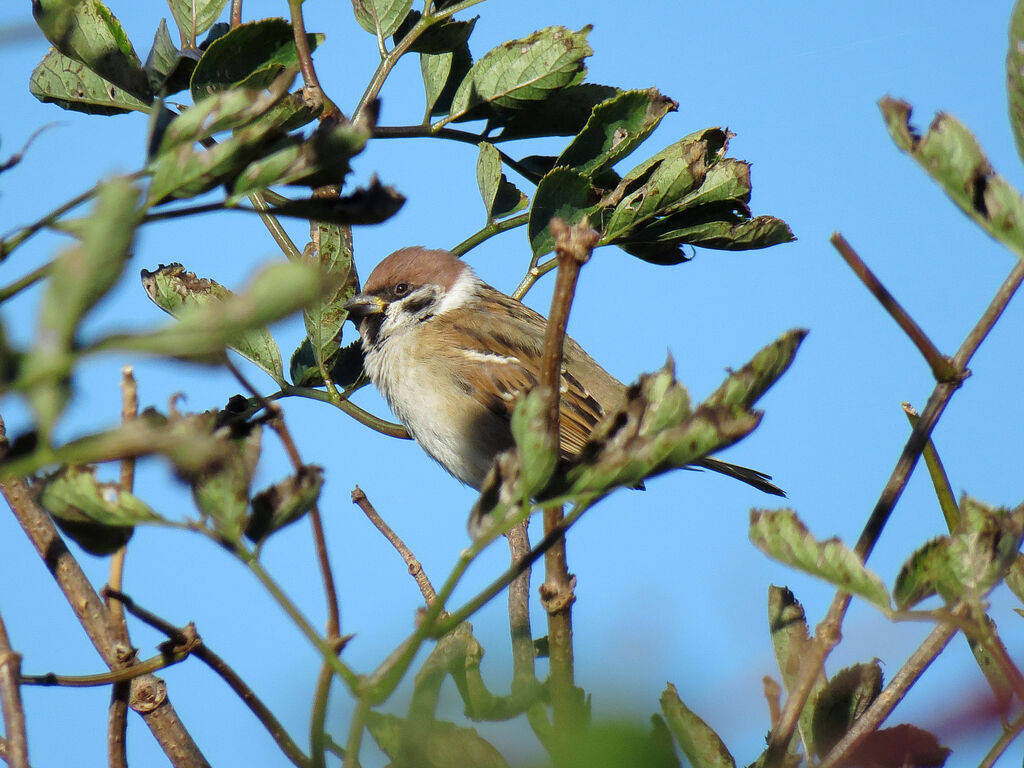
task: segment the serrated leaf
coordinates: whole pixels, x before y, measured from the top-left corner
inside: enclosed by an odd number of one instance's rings
[[[1024,160],[1024,3],[1016,2],[1012,10],[1009,27],[1009,42],[1006,60],[1007,78],[1007,87],[1010,121],[1019,155]]]
[[[85,65],[66,56],[54,49],[50,50],[31,74],[28,90],[42,103],[54,103],[62,109],[100,115],[124,114],[133,111],[148,112],[149,104],[136,98],[126,91],[103,79]]]
[[[809,331],[803,329],[793,329],[783,334],[779,339],[763,348],[745,365],[737,371],[731,372],[727,379],[703,402],[707,405],[737,405],[747,408],[752,407],[760,398],[786,371],[792,363],[797,351]]]
[[[119,21],[100,0],[33,0],[33,16],[46,37],[56,49],[66,56],[85,65],[96,74],[148,105],[153,95],[146,75],[129,39]]]
[[[457,20],[450,17],[440,22],[435,22],[420,34],[418,38],[408,47],[407,51],[423,54],[438,54],[450,52],[466,44],[474,28],[479,16],[466,20]],[[400,43],[420,19],[422,13],[411,9],[394,33],[393,40],[396,45]]]
[[[191,76],[199,57],[198,51],[180,52],[171,40],[165,20],[161,19],[154,37],[153,45],[144,65],[152,90],[165,96],[176,93],[188,87]]]
[[[880,663],[876,660],[870,663],[856,664],[841,670],[828,682],[818,698],[814,713],[814,731],[816,735],[815,754],[821,758],[832,749],[878,696],[882,689],[882,673]]]
[[[558,158],[556,165],[574,168],[585,175],[592,176],[604,169],[609,168],[636,149],[654,130],[666,114],[679,108],[677,102],[663,95],[657,89],[625,91],[595,106],[585,126]]]
[[[518,110],[504,116],[500,137],[504,140],[545,136],[574,136],[582,130],[590,118],[593,110],[597,105],[622,92],[616,87],[588,83],[581,83],[566,87],[551,93],[544,99],[525,110]]]
[[[317,501],[323,482],[323,468],[315,465],[302,465],[297,472],[284,480],[254,495],[252,499],[252,512],[245,529],[245,536],[255,543],[261,543],[273,533],[298,520],[308,512]]]
[[[264,326],[298,311],[331,287],[324,284],[321,272],[311,265],[289,262],[275,262],[267,265],[254,276],[244,292],[230,295],[220,300],[197,303],[182,310],[177,321],[156,331],[139,334],[116,334],[103,338],[92,346],[90,350],[125,349],[201,362],[214,362],[219,360],[224,347],[233,342],[250,330]]]
[[[670,729],[690,763],[701,768],[734,768],[735,761],[722,740],[705,722],[682,702],[674,685],[670,683],[660,697],[661,710]]]
[[[227,4],[227,0],[167,0],[176,23],[184,38],[194,46],[197,38],[217,21]]]
[[[528,235],[534,255],[539,256],[554,250],[554,239],[550,231],[550,222],[553,217],[560,217],[569,225],[576,224],[597,211],[597,195],[588,178],[577,171],[563,168],[555,168],[541,179],[533,198],[528,225]]]
[[[502,170],[502,162],[498,150],[489,142],[480,142],[476,172],[478,183],[488,222],[510,215],[526,207],[529,200],[515,185],[508,181]]]
[[[358,277],[353,263],[351,229],[336,224],[318,223],[313,230],[314,240],[308,245],[304,255],[308,260],[320,266],[326,279],[335,287],[330,294],[315,302],[304,312],[304,321],[307,335],[317,366],[330,371],[339,352],[343,325],[349,315],[343,306],[358,290]]]
[[[898,147],[912,156],[942,188],[958,207],[994,238],[1004,244],[1020,258],[1024,258],[1024,199],[1006,180],[995,172],[974,136],[957,119],[946,113],[938,113],[924,136],[918,135],[910,125],[911,107],[908,103],[886,97],[879,102],[890,133]]]
[[[584,71],[583,60],[593,52],[585,40],[591,28],[587,26],[575,33],[563,27],[549,27],[534,33],[526,38],[509,41],[493,49],[473,65],[454,95],[449,115],[443,122],[471,118],[474,108],[485,104],[504,109],[517,109],[546,97],[550,92],[574,83]]]
[[[141,277],[143,286],[149,298],[162,309],[176,317],[186,314],[190,308],[223,301],[232,296],[231,291],[215,281],[207,278],[198,278],[193,272],[187,272],[180,263],[174,263],[166,266],[162,265],[153,272],[142,270]],[[263,369],[280,384],[285,384],[282,358],[276,342],[265,326],[246,330],[227,344],[231,348]]]
[[[886,612],[890,610],[889,595],[881,579],[864,565],[854,552],[836,538],[820,542],[815,539],[792,510],[755,510],[751,511],[750,537],[755,546],[773,559],[819,577],[847,592],[862,597]]]
[[[264,19],[238,26],[212,42],[201,57],[193,73],[190,85],[193,99],[197,101],[210,94],[239,86],[250,88],[262,88],[267,86],[284,70],[298,67],[299,63],[291,25],[283,19]],[[307,42],[312,52],[323,39],[323,35],[307,33]]]
[[[808,655],[813,645],[809,632],[804,609],[787,587],[770,586],[769,591],[768,611],[769,625],[775,655],[786,691],[791,693],[798,682],[802,662]],[[813,720],[816,703],[827,682],[824,672],[818,671],[799,718],[799,729],[807,754],[813,754],[815,742]]]
[[[261,452],[262,427],[258,425],[247,426],[247,430],[240,435],[233,435],[224,427],[214,435],[225,443],[224,459],[218,465],[190,478],[192,494],[196,504],[202,515],[212,522],[216,531],[228,541],[238,541],[247,524],[247,513],[251,484]]]
[[[412,6],[412,0],[352,0],[353,10],[356,19],[360,26],[370,33],[384,38],[392,36],[406,18]]]
[[[371,134],[371,127],[361,123],[323,121],[307,140],[291,136],[281,144],[281,148],[250,163],[234,181],[228,203],[234,204],[250,194],[273,185],[297,184],[313,187],[330,184],[341,186],[350,169],[349,160],[363,149]]]
[[[265,114],[287,95],[297,70],[286,70],[266,89],[235,89],[211,95],[200,100],[191,108],[174,118],[166,128],[156,152],[157,157],[184,145],[190,146],[223,131],[244,126]]]

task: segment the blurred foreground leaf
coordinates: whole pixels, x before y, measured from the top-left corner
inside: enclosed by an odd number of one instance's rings
[[[669,683],[660,700],[662,712],[672,732],[691,765],[703,768],[734,768],[736,762],[719,736],[697,715],[682,702],[674,685]]]

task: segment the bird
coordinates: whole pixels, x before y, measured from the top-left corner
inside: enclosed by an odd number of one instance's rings
[[[446,250],[414,246],[401,248],[383,259],[371,272],[361,291],[343,304],[360,333],[365,372],[412,438],[437,462],[462,483],[480,490],[495,458],[514,444],[509,420],[517,400],[539,382],[546,324],[545,317],[482,281],[468,264]],[[564,460],[579,455],[600,420],[625,401],[627,387],[603,368],[571,337],[565,336],[559,421],[560,453]],[[767,474],[707,456],[692,465],[727,475],[772,495],[786,496]]]

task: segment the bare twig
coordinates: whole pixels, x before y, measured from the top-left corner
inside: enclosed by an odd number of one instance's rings
[[[913,429],[858,541],[855,550],[863,561],[869,556],[904,489],[915,466],[922,453],[939,418],[963,380],[961,376],[954,381],[938,381],[917,423]],[[766,765],[779,765],[814,681],[826,658],[839,639],[839,629],[851,599],[849,593],[837,592],[825,619],[819,627],[819,635],[801,665],[800,675],[784,706],[779,727],[773,731],[769,744]],[[953,368],[966,375],[968,363],[1005,309],[1024,279],[1024,261],[1018,261],[998,290],[982,316],[967,336],[952,359]]]
[[[168,637],[177,646],[187,646],[191,655],[201,660],[233,690],[263,725],[286,756],[299,768],[308,768],[310,762],[281,724],[253,691],[225,661],[204,643],[192,624],[184,628],[180,628],[142,607],[127,595],[107,588],[103,594],[122,604],[129,613]]]
[[[20,150],[9,157],[6,161],[0,162],[0,173],[10,169],[17,165],[22,161],[24,154],[39,135],[50,128],[62,124],[59,122],[50,122],[40,127],[33,132],[25,142]]]
[[[127,660],[117,653],[119,645],[111,634],[108,613],[78,563],[68,550],[50,518],[37,504],[33,493],[24,480],[12,479],[0,482],[0,491],[51,573],[102,659],[113,670],[121,667]],[[206,760],[177,715],[167,696],[163,681],[150,674],[132,680],[130,704],[143,718],[165,753],[176,768],[207,766]],[[0,454],[6,449],[6,439],[0,422]]]
[[[362,490],[356,485],[351,494],[352,502],[356,504],[396,550],[405,562],[409,572],[416,582],[428,607],[437,599],[437,595],[420,562],[402,540],[379,515]]]
[[[550,684],[555,731],[572,736],[583,721],[582,697],[574,682],[571,607],[575,599],[574,591],[575,579],[568,571],[565,538],[559,538],[545,553],[545,580],[541,587],[541,601],[548,615],[548,633],[550,653]],[[544,348],[539,381],[547,396],[547,428],[555,447],[560,445],[559,417],[563,348],[569,313],[581,267],[589,258],[599,238],[586,219],[572,227],[555,217],[550,224],[554,238],[559,267],[551,308],[546,327]],[[560,504],[543,508],[545,534],[558,529],[563,521],[563,509]]]
[[[11,768],[28,768],[27,737],[24,710],[21,699],[19,683],[20,675],[21,655],[12,650],[4,622],[0,616],[0,704],[3,710],[4,732],[7,740],[6,761]]]
[[[334,676],[329,664],[323,663],[318,677],[314,695],[314,702],[310,722],[310,757],[309,764],[311,768],[326,768],[326,753],[328,749],[328,737],[325,726],[330,687]]]
[[[383,434],[400,439],[411,439],[410,435],[402,425],[379,418],[373,415],[345,399],[339,400],[332,399],[329,394],[320,390],[308,387],[299,387],[290,385],[282,388],[283,396],[296,396],[316,400],[330,404],[341,410],[363,425]]]
[[[42,265],[26,275],[12,283],[0,289],[0,302],[3,302],[35,284],[47,276],[53,267],[54,262],[50,261]]]
[[[350,724],[349,732],[345,747],[345,752],[343,764],[343,768],[359,768],[359,754],[367,717],[370,711],[370,702],[366,697],[358,699]]]
[[[242,0],[231,0],[230,15],[230,24],[231,28],[237,28],[242,22]]]
[[[1024,714],[1022,714],[1011,723],[1005,727],[1004,732],[979,764],[979,768],[993,768],[999,758],[1008,747],[1024,730]]]
[[[836,232],[831,236],[830,241],[846,262],[916,346],[930,366],[937,381],[958,380],[962,374],[953,365],[951,359],[941,354],[926,334],[882,283],[840,233]]]
[[[340,112],[331,100],[325,94],[317,78],[307,38],[302,10],[303,0],[288,0],[288,2],[300,68],[307,91],[311,91],[324,108],[320,116],[320,120],[340,118]]]

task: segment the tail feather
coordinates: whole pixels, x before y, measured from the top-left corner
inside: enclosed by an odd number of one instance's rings
[[[785,493],[782,489],[770,482],[771,476],[759,471],[722,461],[718,459],[708,457],[694,462],[694,466],[700,467],[717,472],[741,481],[768,494],[785,497]]]

